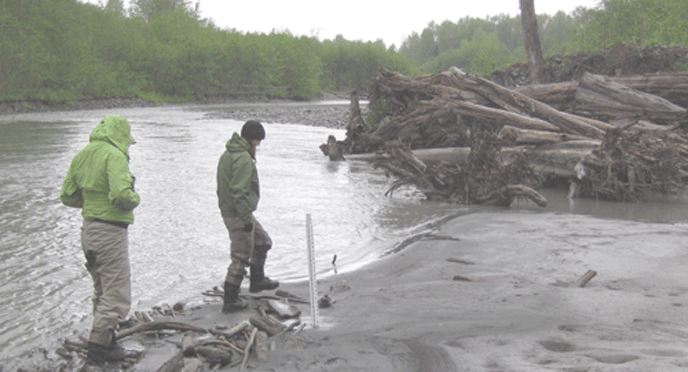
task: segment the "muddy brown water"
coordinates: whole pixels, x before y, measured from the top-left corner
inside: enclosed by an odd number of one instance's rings
[[[61,338],[84,333],[90,328],[91,285],[79,244],[80,211],[62,206],[59,201],[60,185],[73,155],[86,145],[90,131],[103,116],[117,114],[129,118],[137,144],[132,145],[130,166],[143,202],[135,211],[135,224],[129,229],[130,257],[132,269],[133,310],[179,301],[202,302],[200,293],[222,283],[228,262],[228,238],[217,209],[215,191],[215,168],[226,141],[244,122],[230,118],[231,105],[158,107],[7,115],[0,117],[0,302],[0,362],[44,348],[50,352]],[[391,197],[383,196],[391,184],[382,172],[362,161],[330,162],[317,147],[331,135],[344,139],[344,130],[302,124],[292,117],[276,123],[266,123],[267,136],[257,154],[262,194],[257,216],[275,241],[265,269],[270,276],[283,281],[305,280],[308,276],[306,214],[311,214],[318,276],[333,275],[332,261],[335,254],[338,272],[352,271],[393,250],[411,236],[431,231],[436,224],[453,216],[484,211],[507,213],[576,213],[614,221],[633,220],[651,223],[679,223],[688,221],[688,206],[684,197],[655,198],[645,203],[627,204],[587,200],[568,201],[565,190],[542,190],[550,202],[546,209],[524,201],[509,208],[473,207],[425,202],[414,189],[401,189]]]

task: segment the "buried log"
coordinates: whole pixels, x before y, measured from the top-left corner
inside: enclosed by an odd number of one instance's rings
[[[591,280],[597,275],[597,272],[593,270],[589,270],[576,282],[575,286],[579,288],[583,287]]]
[[[194,341],[194,337],[193,333],[189,332],[187,333],[186,333],[182,339],[181,344],[181,349],[184,356],[185,357],[191,357],[195,355],[196,351]]]
[[[233,356],[232,352],[228,349],[212,346],[198,346],[196,349],[196,354],[200,355],[207,361],[212,364],[218,363],[223,366],[228,365],[231,361]]]
[[[478,196],[474,199],[476,204],[491,204],[499,206],[510,206],[516,198],[524,198],[532,201],[540,207],[547,207],[548,201],[543,196],[531,188],[524,185],[509,185],[482,196]]]
[[[479,282],[484,280],[477,279],[473,279],[469,277],[462,275],[454,275],[452,279],[454,281],[473,282]]]
[[[468,265],[474,265],[475,263],[471,261],[460,258],[454,257],[448,257],[446,260],[450,262],[454,262],[463,264]]]

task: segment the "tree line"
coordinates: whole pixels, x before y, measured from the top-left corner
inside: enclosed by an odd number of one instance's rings
[[[293,35],[288,31],[266,33],[245,33],[232,29],[221,29],[210,20],[199,17],[198,4],[185,0],[133,0],[127,10],[122,0],[103,0],[99,6],[72,0],[0,0],[0,101],[26,100],[63,101],[119,97],[138,97],[152,101],[180,102],[197,101],[217,97],[254,95],[307,100],[325,92],[345,92],[366,87],[382,66],[409,76],[440,71],[455,65],[468,73],[484,76],[515,63],[526,61],[520,16],[501,15],[482,19],[465,17],[455,22],[447,20],[439,24],[431,23],[419,33],[413,31],[399,47],[386,45],[380,40],[375,42],[351,41],[338,36],[332,40],[319,40],[315,37]],[[537,15],[543,55],[590,52],[619,43],[643,46],[659,44],[688,46],[688,8],[683,0],[602,0],[594,9],[579,8],[570,14]]]
[[[638,48],[654,45],[673,45],[688,46],[688,7],[685,0],[600,0],[595,8],[579,7],[570,14],[562,12],[552,15],[537,15],[538,32],[543,54],[548,57],[558,54],[564,55],[579,52],[593,53],[618,43],[631,45]],[[515,63],[527,61],[520,16],[498,15],[482,19],[466,17],[456,22],[447,20],[439,24],[432,22],[419,33],[415,32],[403,41],[399,52],[406,55],[419,65],[422,72],[432,73],[456,66],[472,74],[486,76],[497,70],[502,70]],[[538,0],[534,1],[537,12]]]

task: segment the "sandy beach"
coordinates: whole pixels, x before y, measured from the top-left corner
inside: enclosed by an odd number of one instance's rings
[[[686,314],[688,286],[688,251],[685,247],[686,225],[609,220],[579,215],[506,211],[502,213],[476,213],[452,219],[430,234],[399,251],[354,272],[333,275],[318,282],[319,295],[327,294],[335,301],[332,307],[319,310],[319,327],[313,329],[308,305],[297,305],[302,312],[301,320],[310,325],[297,334],[286,334],[276,337],[266,362],[249,357],[245,370],[258,371],[681,371],[688,368],[688,318]],[[228,315],[222,315],[220,298],[177,319],[207,328],[236,325],[256,313],[251,310]],[[279,288],[308,299],[308,283],[286,283]],[[587,270],[595,270],[598,274],[583,287],[576,286]],[[146,358],[131,370],[146,371]],[[218,370],[239,370],[238,366],[229,365]]]
[[[663,371],[679,371],[688,367],[688,330],[685,313],[688,254],[684,244],[685,226],[628,222],[623,224],[582,216],[546,214],[486,214],[465,215],[447,223],[436,233],[441,239],[427,238],[367,268],[320,284],[321,291],[341,279],[347,280],[352,290],[331,294],[337,301],[332,309],[322,312],[323,318],[335,325],[328,329],[307,331],[309,341],[299,348],[274,350],[270,355],[269,362],[255,367],[262,371]],[[599,273],[584,288],[569,287],[591,268]],[[457,263],[446,258],[460,258],[469,264]],[[457,274],[471,281],[453,280]]]

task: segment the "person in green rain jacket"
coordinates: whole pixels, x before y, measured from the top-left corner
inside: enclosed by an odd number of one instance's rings
[[[130,309],[131,299],[130,269],[128,251],[128,226],[134,222],[133,209],[139,205],[140,199],[134,188],[134,178],[129,170],[129,146],[135,143],[130,131],[130,124],[123,116],[107,116],[91,132],[88,144],[72,160],[62,186],[60,198],[64,205],[81,209],[83,220],[81,231],[81,242],[86,261],[86,266],[93,280],[94,288],[93,305],[94,319],[88,342],[87,363],[99,365],[107,361],[119,361],[138,354],[121,348],[116,342],[115,333],[120,321],[124,320]]]
[[[90,135],[89,144],[80,152],[73,159],[62,187],[61,198],[62,203],[68,206],[82,209],[82,215],[84,219],[89,220],[98,219],[129,224],[134,223],[133,210],[140,202],[139,196],[134,190],[134,179],[128,168],[129,157],[128,153],[129,145],[136,143],[130,133],[130,126],[125,118],[118,116],[108,116],[97,125]]]
[[[231,262],[228,268],[224,284],[224,297],[223,314],[245,309],[249,304],[238,297],[242,281],[246,273],[246,268],[250,266],[250,282],[249,291],[255,293],[265,290],[271,290],[279,287],[279,282],[265,276],[264,267],[268,252],[272,245],[271,238],[254,216],[253,213],[257,208],[260,196],[258,173],[255,164],[256,150],[266,134],[261,122],[249,120],[242,126],[241,135],[235,132],[226,145],[226,149],[219,159],[217,171],[217,192],[219,208],[225,225],[229,233]]]

